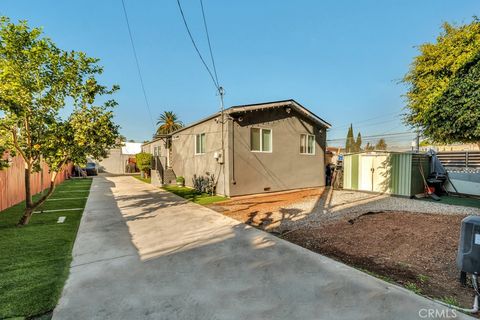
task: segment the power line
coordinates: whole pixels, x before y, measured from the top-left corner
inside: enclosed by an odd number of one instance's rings
[[[364,139],[373,138],[377,138],[392,137],[396,137],[405,135],[409,135],[416,134],[413,132],[401,132],[397,133],[381,134],[366,136],[362,136],[362,140]],[[343,141],[346,139],[344,138],[340,138],[336,139],[329,139],[326,141]]]
[[[375,126],[377,126],[381,124],[385,124],[394,122],[398,122],[400,120],[397,118],[394,118],[390,119],[386,119],[382,121],[374,122],[369,122],[359,125],[358,126],[356,130],[358,131],[362,131],[366,129],[364,128]],[[340,130],[340,132],[345,132],[347,131],[346,128],[334,128],[331,130],[329,130],[330,135],[331,134],[333,133],[338,134]]]
[[[147,109],[151,122],[153,129],[155,129],[155,127],[148,100],[141,71],[139,61],[136,50],[133,38],[129,21],[127,11],[125,5],[124,0],[121,0],[125,19],[131,44],[133,53],[140,82],[145,102]]]
[[[328,131],[332,131],[340,129],[347,128],[351,125],[357,126],[364,123],[368,123],[372,120],[380,119],[385,118],[389,118],[393,116],[401,116],[401,113],[398,113],[398,111],[394,112],[393,112],[385,114],[370,118],[353,122],[336,125],[330,130]]]
[[[192,34],[189,28],[181,5],[180,0],[177,0],[178,7],[180,12],[186,29],[190,39],[200,59],[210,76],[217,90],[221,89],[220,88],[219,84],[206,63],[197,46],[194,39]],[[203,10],[203,6],[202,4],[202,8]]]
[[[206,20],[203,3],[203,0],[200,0],[201,7],[203,20],[206,34],[208,44],[209,48],[210,55],[213,67],[215,78],[217,85],[218,86],[219,86],[219,82],[214,59],[212,49]]]

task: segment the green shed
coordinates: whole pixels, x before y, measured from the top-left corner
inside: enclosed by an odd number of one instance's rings
[[[430,160],[430,156],[426,154],[376,151],[345,155],[343,161],[343,185],[344,189],[353,190],[375,192],[410,197],[415,195],[424,191],[424,185],[421,170],[427,176],[429,172]]]

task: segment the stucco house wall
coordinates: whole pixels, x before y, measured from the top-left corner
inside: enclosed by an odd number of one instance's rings
[[[194,175],[201,176],[206,176],[207,172],[214,175],[217,181],[216,194],[229,194],[228,176],[224,176],[224,166],[227,173],[228,171],[228,157],[225,157],[223,165],[214,158],[215,153],[221,154],[222,149],[221,142],[221,123],[218,118],[212,118],[210,119],[179,131],[173,134],[172,139],[172,158],[170,161],[171,166],[177,177],[184,176],[186,186],[193,187],[193,179]],[[201,154],[196,154],[195,145],[196,135],[205,133],[205,153]],[[225,143],[225,149],[228,149],[227,128],[227,124],[224,125]],[[224,185],[224,177],[226,182]]]
[[[283,107],[274,109],[262,110],[245,113],[234,117],[229,127],[230,135],[229,153],[232,160],[230,164],[230,196],[234,196],[321,186],[325,186],[325,167],[324,160],[326,140],[326,128],[315,123],[293,110],[288,114]],[[251,128],[266,128],[272,130],[272,152],[254,152],[250,150],[250,142]],[[315,136],[315,153],[311,155],[300,153],[300,134],[310,134]]]

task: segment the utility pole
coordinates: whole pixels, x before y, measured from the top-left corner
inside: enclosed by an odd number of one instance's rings
[[[419,130],[417,130],[416,133],[416,153],[419,153],[419,151],[420,137]]]
[[[225,175],[226,177],[225,168],[225,151],[224,144],[225,146],[224,139],[224,124],[225,126],[224,119],[224,96],[225,92],[223,87],[219,86],[218,91],[220,96],[221,110],[221,155],[223,179],[223,194],[225,197],[226,191],[226,180]]]

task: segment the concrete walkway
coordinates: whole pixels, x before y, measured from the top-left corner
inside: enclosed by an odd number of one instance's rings
[[[95,177],[75,244],[70,274],[59,303],[53,314],[53,319],[233,319],[415,319],[425,319],[429,309],[434,309],[438,318],[453,318],[453,311],[401,288],[382,281],[327,258],[235,221],[204,207],[196,205],[127,176],[115,177]],[[456,319],[468,317],[456,312]]]

